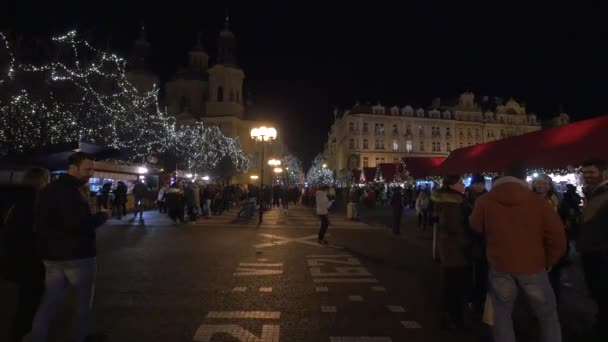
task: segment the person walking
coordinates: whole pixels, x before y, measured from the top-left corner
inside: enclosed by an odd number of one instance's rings
[[[430,198],[429,194],[425,191],[420,191],[415,205],[418,216],[418,229],[424,231],[426,230],[429,220],[429,216]]]
[[[182,189],[179,181],[171,185],[167,191],[165,196],[166,200],[166,204],[168,209],[168,215],[171,220],[175,223],[179,220],[180,223],[184,223],[184,193]]]
[[[515,342],[512,314],[514,304],[520,290],[525,293],[540,325],[540,342],[560,342],[562,339],[555,295],[549,281],[548,273],[566,252],[566,241],[564,228],[559,217],[547,201],[528,189],[526,178],[526,169],[521,163],[513,163],[505,171],[504,176],[494,182],[492,190],[477,200],[470,219],[471,228],[485,236],[487,257],[490,265],[489,278],[490,296],[494,310],[493,336],[495,342]]]
[[[17,290],[15,315],[9,329],[9,342],[20,342],[27,333],[31,331],[33,319],[42,298],[45,281],[45,269],[39,254],[36,250],[34,223],[35,205],[39,192],[47,185],[49,178],[49,173],[46,169],[34,168],[26,171],[23,177],[22,186],[17,189],[14,197],[10,199],[13,203],[4,217],[0,218],[4,224],[3,237],[0,241],[5,242],[6,254],[6,260],[2,261],[6,268],[6,278],[16,285]]]
[[[128,189],[126,184],[122,181],[118,181],[117,186],[114,192],[115,194],[114,200],[114,204],[116,207],[117,218],[120,220],[124,216],[126,216],[126,211],[127,195]]]
[[[193,182],[189,182],[184,191],[184,198],[187,210],[189,221],[194,223],[197,219],[197,207],[198,209],[197,203],[200,203],[199,196],[199,189],[197,185]]]
[[[325,240],[325,235],[328,229],[329,224],[328,213],[330,202],[328,198],[328,191],[329,187],[327,185],[323,185],[316,192],[315,197],[317,214],[320,219],[320,229],[318,235],[318,242],[321,244],[325,244],[329,243]]]
[[[608,224],[608,162],[601,160],[593,160],[582,164],[582,172],[585,183],[588,187],[587,203],[583,209],[582,218],[580,226],[580,235],[577,241],[576,246],[581,255],[586,282],[591,296],[596,301],[598,308],[595,332],[599,340],[608,341],[608,272],[608,234],[607,230]]]
[[[148,194],[149,190],[147,186],[139,179],[135,184],[132,191],[134,196],[134,217],[136,219],[138,212],[141,220],[143,217],[143,213],[145,204],[144,201]]]
[[[488,268],[489,268],[485,251],[485,241],[483,235],[477,233],[467,228],[467,231],[470,233],[471,245],[470,253],[472,266],[473,288],[471,299],[474,307],[478,312],[483,312],[487,292]],[[465,190],[465,200],[467,211],[466,218],[472,213],[474,206],[479,197],[487,193],[485,186],[485,177],[480,174],[476,174],[471,177],[471,185]]]
[[[43,298],[34,319],[31,337],[31,342],[41,342],[46,341],[49,325],[62,303],[66,285],[71,285],[75,291],[74,308],[76,319],[74,339],[78,342],[84,341],[89,333],[96,267],[96,229],[107,220],[108,214],[104,209],[92,215],[83,187],[93,175],[95,165],[92,157],[82,152],[76,152],[68,158],[68,171],[39,193],[35,221],[39,252],[45,267],[45,288]]]
[[[457,175],[449,175],[443,178],[443,187],[432,193],[432,199],[435,204],[432,217],[437,224],[437,249],[443,275],[443,312],[442,323],[443,327],[450,330],[465,327],[463,314],[471,286],[470,281],[470,263],[465,252],[470,245],[470,240],[467,233],[466,218],[466,207],[463,196],[465,188],[462,178]]]
[[[167,189],[168,191],[169,186],[168,184],[164,184],[159,190],[157,197],[157,205],[159,209],[159,213],[167,213],[167,209],[165,200],[165,196]]]
[[[393,193],[391,200],[391,205],[393,209],[393,234],[397,236],[400,235],[400,226],[404,210],[403,195],[400,187],[397,187]]]

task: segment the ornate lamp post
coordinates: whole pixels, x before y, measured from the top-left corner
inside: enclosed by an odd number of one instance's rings
[[[272,127],[267,127],[263,126],[261,127],[253,128],[251,131],[251,137],[254,141],[262,143],[261,163],[260,184],[260,199],[259,220],[259,224],[261,224],[263,220],[263,215],[262,196],[264,176],[264,158],[265,142],[271,142],[276,139],[277,133],[276,129]]]

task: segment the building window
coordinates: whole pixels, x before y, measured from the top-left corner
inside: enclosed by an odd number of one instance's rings
[[[419,150],[422,151],[424,151],[424,142],[422,141],[421,140],[419,146],[420,146]]]
[[[354,132],[355,130],[355,126],[354,122],[350,122],[349,125],[349,130],[350,132]]]
[[[451,130],[449,127],[445,129],[445,130],[446,137],[451,137]]]
[[[393,134],[398,134],[398,126],[397,124],[393,124]]]
[[[408,152],[412,152],[413,150],[413,145],[411,140],[407,140],[406,143],[406,151]]]
[[[459,147],[462,148],[464,145],[462,141],[459,143]]]
[[[432,143],[432,152],[436,152],[438,150],[437,147],[437,143],[433,142]]]
[[[384,124],[380,124],[376,123],[375,126],[375,133],[378,134],[383,134],[384,132]]]
[[[463,130],[461,127],[459,130],[459,136],[462,136],[460,137],[464,136]]]
[[[381,158],[377,157],[375,159],[376,166],[378,166],[380,163],[380,159]]]
[[[349,142],[349,147],[350,149],[354,149],[355,147],[355,143],[354,139],[350,139]]]
[[[383,157],[381,157],[381,163],[385,163],[385,158]]]
[[[384,145],[384,140],[380,140],[378,138],[375,142],[375,149],[378,150],[384,150],[385,146]]]
[[[448,141],[446,144],[446,150],[447,152],[451,152],[451,145]]]
[[[424,134],[424,128],[423,126],[419,126],[419,135],[423,136]]]
[[[369,132],[368,131],[368,123],[363,123],[363,126],[362,131],[365,133]]]
[[[363,139],[363,149],[369,149],[368,140],[369,139]]]
[[[224,90],[222,86],[219,86],[217,89],[217,102],[223,102],[224,96]]]
[[[368,157],[363,157],[363,167],[369,167],[369,161]]]
[[[467,128],[467,136],[470,137],[472,136],[471,129],[469,128]]]
[[[412,134],[411,130],[411,126],[409,123],[406,127],[406,135],[410,135]]]
[[[393,141],[392,145],[393,151],[398,151],[399,149],[399,144],[397,139],[393,139]]]
[[[479,129],[480,128],[475,128],[475,133],[478,138],[480,136]]]

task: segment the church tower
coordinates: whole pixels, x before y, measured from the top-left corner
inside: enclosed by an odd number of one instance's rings
[[[242,119],[244,114],[243,97],[243,82],[245,75],[243,71],[237,64],[236,51],[236,39],[230,28],[228,15],[225,20],[225,24],[224,28],[219,34],[217,63],[213,67],[208,70],[209,78],[209,98],[207,104],[206,116],[211,117],[219,117],[223,116],[236,117]]]
[[[128,60],[127,69],[128,70],[126,74],[128,80],[134,85],[138,92],[143,93],[151,91],[154,87],[159,85],[159,77],[149,70],[149,56],[150,44],[146,38],[145,26],[142,24],[139,36],[135,42],[131,56]]]

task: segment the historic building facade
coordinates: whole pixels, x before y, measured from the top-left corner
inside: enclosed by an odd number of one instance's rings
[[[443,107],[436,103],[429,109],[421,108],[357,104],[349,110],[334,110],[335,120],[331,127],[324,150],[328,165],[335,171],[338,177],[349,177],[351,170],[366,167],[374,167],[381,163],[393,163],[404,157],[413,157],[446,156],[455,149],[488,142],[541,129],[541,124],[534,114],[526,112],[526,107],[511,99],[504,104],[495,105],[492,110],[486,109],[475,101],[475,96],[471,93],[462,93],[456,106]]]
[[[188,54],[188,66],[179,69],[165,85],[164,104],[169,114],[174,115],[179,123],[187,125],[201,120],[205,125],[218,126],[226,136],[239,138],[243,151],[252,157],[251,169],[245,174],[239,176],[235,181],[245,183],[250,181],[250,176],[259,175],[261,163],[260,157],[262,145],[253,141],[250,136],[251,128],[270,124],[246,119],[243,91],[244,72],[237,62],[236,38],[229,25],[229,19],[227,16],[224,26],[218,37],[218,49],[215,63],[210,65],[211,58],[203,46],[200,34],[195,45]],[[130,62],[129,78],[137,88],[143,90],[152,89],[152,84],[158,85],[158,78],[145,69],[150,44],[145,40],[145,32],[143,28],[139,38],[136,42]],[[276,142],[267,147],[265,152],[267,159],[273,157],[278,158],[287,152],[281,138],[281,130],[277,127],[279,134]],[[272,181],[272,173],[268,171],[264,178],[265,185]]]

